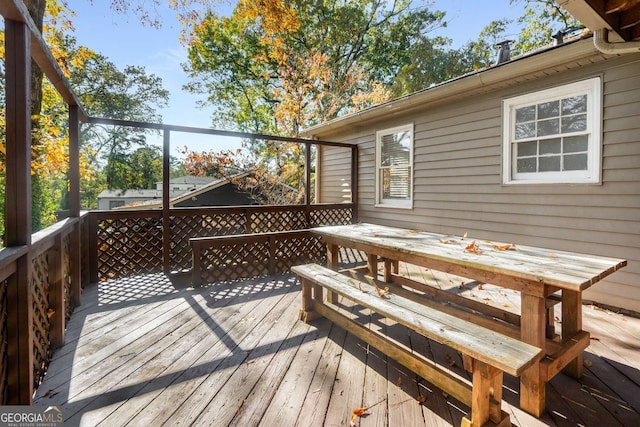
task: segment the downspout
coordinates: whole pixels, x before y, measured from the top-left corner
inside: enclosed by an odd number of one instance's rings
[[[640,41],[613,43],[608,42],[608,31],[605,27],[594,31],[594,47],[603,54],[623,54],[640,52]]]

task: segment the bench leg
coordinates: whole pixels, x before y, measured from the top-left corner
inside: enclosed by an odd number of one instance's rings
[[[323,317],[314,310],[313,300],[319,300],[321,303],[323,297],[322,292],[322,288],[309,282],[308,279],[300,278],[301,284],[302,306],[299,315],[299,319],[305,322],[309,322],[321,317]]]
[[[498,369],[474,359],[471,363],[473,379],[472,391],[471,420],[465,417],[462,422],[462,427],[504,427],[511,426],[509,414],[501,410],[503,373]]]

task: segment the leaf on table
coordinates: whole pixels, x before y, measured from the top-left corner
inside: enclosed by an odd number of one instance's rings
[[[479,285],[478,283],[477,289],[479,290],[483,290],[483,285],[481,282]]]
[[[457,242],[457,241],[450,239],[439,239],[440,242],[446,244],[456,244]]]
[[[364,293],[368,293],[368,291],[367,291],[363,289],[362,290],[361,282],[358,281],[357,284],[359,290]]]
[[[376,285],[376,290],[380,298],[384,298],[389,292],[389,287],[386,287],[383,289],[377,286]]]
[[[551,258],[557,258],[557,255],[553,253],[549,253],[547,256]]]
[[[475,240],[467,246],[465,247],[465,251],[472,253],[479,254],[483,253],[482,252],[477,244]]]
[[[516,250],[516,245],[512,243],[510,243],[509,244],[499,245],[495,244],[494,243],[493,248],[499,251]]]

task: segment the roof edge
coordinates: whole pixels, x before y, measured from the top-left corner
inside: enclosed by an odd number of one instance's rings
[[[603,55],[595,49],[591,36],[531,53],[511,60],[507,62],[467,74],[439,84],[369,108],[337,118],[319,125],[303,130],[300,135],[304,137],[320,138],[338,131],[344,128],[369,121],[383,118],[396,111],[435,101],[451,98],[466,96],[470,91],[502,82],[509,78],[524,76],[550,67],[577,60],[594,54]]]

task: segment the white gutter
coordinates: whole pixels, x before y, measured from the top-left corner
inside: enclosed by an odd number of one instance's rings
[[[608,29],[602,28],[595,31],[593,41],[595,48],[602,53],[607,54],[624,54],[640,52],[640,41],[636,41],[613,43],[608,42]]]

